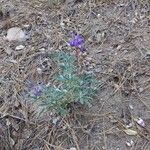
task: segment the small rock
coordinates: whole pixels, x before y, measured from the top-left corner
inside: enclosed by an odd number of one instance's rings
[[[134,105],[129,104],[129,107],[132,111],[134,109],[133,106]]]
[[[116,49],[119,50],[122,48],[121,44],[120,46],[119,44]]]
[[[118,122],[118,120],[114,119],[112,119],[109,121],[113,124],[119,123]]]
[[[102,33],[97,33],[96,38],[97,42],[101,42],[102,40]]]
[[[17,64],[17,61],[13,59],[10,59],[9,62],[16,64]]]
[[[56,118],[53,118],[52,122],[54,122],[52,123],[56,125],[60,119],[60,117],[55,117]]]
[[[5,50],[5,52],[9,55],[11,55],[12,51],[13,50],[9,47],[8,46]]]
[[[103,70],[100,68],[96,68],[95,71],[97,73],[99,73]]]
[[[145,90],[141,87],[140,86],[139,91],[140,93],[144,91]]]
[[[42,69],[41,68],[37,68],[37,70],[38,74],[42,74]]]
[[[23,25],[24,28],[29,28],[31,26],[28,24]]]
[[[124,130],[124,131],[127,135],[134,136],[138,134],[136,130],[128,129]]]
[[[46,49],[44,48],[40,48],[39,50],[43,53],[45,53]]]
[[[134,141],[132,140],[128,141],[127,140],[126,144],[128,147],[132,147],[134,145]]]
[[[132,123],[128,123],[130,124],[126,125],[127,130],[128,129],[132,127],[134,125]]]
[[[27,30],[25,31],[30,31],[32,29],[32,25],[30,24],[25,24],[24,26],[23,24],[23,29]]]
[[[97,14],[97,17],[100,18],[101,14]]]
[[[78,150],[74,147],[72,147],[68,150]]]
[[[146,55],[150,55],[150,50],[147,50]]]
[[[65,124],[62,128],[64,129],[62,130],[66,130],[67,128],[67,126]]]
[[[91,61],[94,60],[90,57],[87,57],[86,59],[87,61]]]
[[[60,22],[60,25],[63,29],[65,25],[65,23],[64,22]]]
[[[25,33],[21,28],[17,27],[13,27],[13,28],[8,29],[7,33],[6,40],[11,41],[24,41],[28,38],[27,37]]]
[[[25,48],[25,46],[21,45],[18,46],[14,49],[17,50],[21,50]]]
[[[139,118],[140,119],[136,119],[137,124],[141,126],[141,127],[145,127],[145,123],[143,119]]]

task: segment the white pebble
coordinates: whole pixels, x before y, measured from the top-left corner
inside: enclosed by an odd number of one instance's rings
[[[60,22],[60,25],[63,29],[65,25],[63,22]]]
[[[28,38],[27,37],[25,33],[21,28],[17,27],[13,27],[13,28],[8,29],[7,33],[6,40],[11,41],[24,41]]]
[[[133,106],[134,105],[129,104],[129,107],[132,111],[134,109]]]
[[[55,117],[55,119],[54,117],[52,121],[53,123],[54,125],[55,123],[55,126],[60,119],[60,117]]]
[[[29,28],[31,26],[28,24],[23,25],[24,28]]]
[[[134,125],[132,123],[128,123],[130,124],[126,125],[126,129],[127,127],[128,129],[132,127]]]
[[[14,49],[17,50],[21,50],[25,48],[25,46],[21,45],[18,46]]]
[[[68,150],[78,150],[74,147],[73,147]]]
[[[42,74],[42,69],[41,68],[37,68],[37,70],[38,74]]]
[[[128,147],[132,147],[134,145],[134,141],[132,140],[128,141],[127,140],[126,144]]]
[[[45,48],[38,49],[40,50],[40,51],[44,53],[46,50]]]
[[[145,123],[143,119],[139,118],[137,121],[137,122],[140,126],[145,127]]]
[[[97,14],[98,19],[101,15],[99,14]]]

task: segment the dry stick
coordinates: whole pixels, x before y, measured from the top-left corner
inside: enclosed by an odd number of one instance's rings
[[[4,114],[0,112],[0,115],[2,115],[2,117],[0,117],[0,119],[8,116],[15,119],[21,120],[25,122],[29,122],[27,123],[34,125],[36,124],[30,121],[28,121],[24,119],[17,116],[12,115],[8,114],[9,113]]]
[[[59,146],[54,145],[49,143],[45,140],[40,138],[37,138],[43,141],[48,145],[54,148],[56,148],[62,150],[68,150]]]
[[[141,133],[139,133],[140,136],[145,138],[148,142],[148,145],[150,144],[150,138],[147,137]],[[143,149],[145,145],[146,145],[147,148],[147,145],[145,144],[144,144],[141,149]]]
[[[101,117],[108,116],[112,114],[116,114],[112,112],[108,112],[108,113],[101,114],[97,114],[85,113],[81,115],[88,116],[90,116],[95,117],[93,116],[97,117]],[[77,114],[81,114],[82,113],[75,113]]]
[[[34,136],[36,137],[33,137],[33,139],[29,145],[28,143],[28,147],[29,147],[34,144],[33,143],[36,139],[40,138],[38,137],[42,132],[42,131],[41,129],[39,133]],[[44,125],[42,125],[38,126],[40,127]],[[38,127],[37,126],[37,128],[38,128]],[[44,128],[45,127],[43,127],[43,128]]]
[[[136,144],[138,141],[138,137],[137,135],[135,142],[134,141],[135,145],[134,143],[133,148],[132,146],[130,150],[134,150],[135,149],[136,150]]]
[[[48,134],[48,138],[47,140],[49,143],[50,140],[51,135],[53,138],[52,133],[53,133],[55,128],[54,129],[54,125],[51,130]],[[53,144],[53,141],[52,142]]]
[[[134,144],[134,147],[131,149],[131,150],[134,150],[135,149],[135,150],[137,150],[137,147],[139,142],[139,138],[137,138],[135,144]],[[134,148],[134,149],[133,148]]]
[[[47,142],[45,146],[44,144],[44,150],[47,149],[45,150],[50,150],[49,145],[48,147]]]
[[[114,21],[111,21],[108,26],[108,28],[111,28],[114,23],[119,19],[120,19],[120,16],[124,10],[129,4],[131,2],[127,3],[119,14]],[[102,46],[107,38],[106,36],[102,42],[99,47]]]
[[[148,110],[150,110],[149,106],[142,100],[140,95],[136,87],[136,85],[133,79],[133,82],[135,89],[140,101],[141,101]],[[130,63],[133,67],[132,62],[132,61],[130,61]],[[132,66],[131,69],[133,68]]]
[[[88,131],[84,131],[83,127],[82,130],[82,131],[87,134],[91,136],[90,133],[90,131],[86,132]],[[104,132],[103,132],[100,134],[98,135],[101,135],[107,132],[108,130]],[[92,148],[92,150],[94,149],[96,145],[95,144]],[[92,129],[94,125],[94,124],[93,122],[93,126],[90,128]],[[103,117],[107,116],[105,115],[101,116]],[[95,118],[94,122],[97,120]],[[98,146],[97,148],[99,149]],[[109,130],[111,130],[110,128]],[[106,145],[106,141],[105,144]],[[108,146],[104,146],[106,147]],[[94,115],[95,115],[95,114],[94,113]],[[92,121],[93,121],[93,120],[92,119]],[[113,128],[114,128],[114,127],[113,126]]]
[[[149,105],[145,104],[147,103],[145,102],[141,99],[140,93],[139,95],[137,88],[136,91],[140,101],[141,101],[148,110],[150,110],[150,109]]]
[[[148,148],[149,145],[150,147],[150,142],[149,142],[144,146],[146,147],[142,150],[147,150]]]
[[[52,139],[51,138],[52,141],[51,142],[52,144],[57,137],[57,140],[60,136],[61,137],[64,133],[57,135],[57,130],[58,132],[57,128],[56,131],[54,130],[53,131],[55,131],[54,135],[51,137],[55,137]],[[61,125],[63,121],[63,118],[60,123]],[[55,125],[54,128],[53,129],[55,129]],[[52,131],[50,132],[52,133]]]
[[[10,126],[8,125],[7,124],[8,128],[8,133],[7,131],[8,135],[8,142],[12,143],[11,142],[11,138],[10,134],[11,136],[10,130]],[[11,149],[12,148],[12,144],[10,144]]]
[[[121,131],[122,133],[122,130],[113,131],[112,133],[113,128],[114,129],[116,129],[117,126],[114,126],[110,128],[106,130],[105,129],[105,135],[109,135],[115,133],[117,133]],[[99,134],[99,135],[103,135],[104,133],[102,132],[100,133]]]
[[[77,138],[74,131],[66,121],[64,120],[71,133],[72,136],[77,149],[78,150],[80,150],[79,146],[77,142],[78,139]]]
[[[142,137],[143,137],[148,141],[150,141],[150,138],[145,136],[145,135],[141,133],[137,133]]]
[[[143,90],[144,91],[150,89],[150,84],[146,86]],[[147,82],[149,82],[148,80]]]
[[[113,96],[114,96],[117,91],[122,87],[125,82],[126,82],[127,78],[126,78],[116,90],[113,90],[115,91],[111,94],[110,95],[105,101],[103,104],[103,107],[106,102],[107,101]],[[127,72],[125,72],[123,77],[122,80],[125,78],[125,73]],[[101,107],[101,109],[102,109],[102,108]]]
[[[147,144],[148,143],[150,142],[145,141],[147,142],[143,143],[143,147],[142,145],[141,150],[145,149],[144,148]]]
[[[103,116],[103,135],[104,145],[104,149],[107,150],[107,147],[106,136],[104,128],[105,124],[104,126],[104,120],[105,120]]]
[[[111,94],[110,95],[105,101],[104,103],[103,101],[103,104],[101,108],[102,109],[106,101],[108,101],[111,97],[115,95],[115,94],[124,83],[126,80],[120,85],[120,87],[118,89],[114,90],[115,91]],[[102,115],[96,114],[84,113],[84,115],[94,116],[98,116],[102,117],[104,115],[106,115],[106,114],[102,114]],[[107,113],[107,115],[111,114],[113,113],[111,112],[109,113]],[[77,113],[75,114],[79,114],[81,113]]]
[[[52,127],[52,129],[51,129],[50,133],[48,134],[48,139],[47,139],[47,142],[50,142],[50,137],[52,136],[52,137],[54,137],[54,138],[51,138],[51,143],[54,143],[54,142],[56,138],[58,139],[59,136],[63,135],[63,133],[57,136],[57,130],[55,130],[56,129],[55,126],[54,127]],[[60,123],[60,124],[62,124],[64,117]],[[54,135],[52,135],[52,132]],[[60,145],[63,143],[64,141]],[[53,144],[50,144],[53,145]],[[57,137],[56,137],[57,136]],[[65,139],[66,140],[66,139]]]
[[[150,139],[144,135],[142,133],[138,132],[138,136],[139,134],[140,136],[145,138],[146,140],[150,141]],[[126,128],[119,119],[118,122],[121,126],[122,127],[126,129]],[[122,131],[121,129],[120,131]]]
[[[59,146],[60,146],[64,143],[63,142],[67,141],[67,139],[64,139],[60,144]]]

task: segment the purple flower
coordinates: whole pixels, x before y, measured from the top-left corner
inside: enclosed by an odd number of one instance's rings
[[[27,85],[29,89],[30,96],[35,97],[39,97],[41,95],[44,88],[45,87],[43,83],[39,84],[37,84],[30,80],[31,81],[28,81]]]
[[[85,52],[84,42],[85,42],[83,37],[80,35],[73,35],[73,38],[68,42],[69,46],[77,48],[81,49],[79,50],[83,52],[84,50]]]
[[[35,85],[31,88],[30,92],[31,96],[38,97],[41,95],[44,87],[43,85],[39,84],[40,85]]]

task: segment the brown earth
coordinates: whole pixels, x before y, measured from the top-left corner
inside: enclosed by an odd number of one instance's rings
[[[0,150],[68,150],[73,146],[78,150],[150,150],[150,0],[82,0],[67,0],[53,5],[45,0],[0,0],[1,7],[0,12],[0,90]],[[36,82],[50,82],[52,71],[49,66],[42,75],[37,73],[37,69],[46,58],[48,53],[58,50],[63,50],[69,52],[74,51],[65,43],[69,38],[69,34],[73,31],[83,35],[86,41],[85,45],[88,55],[97,64],[93,70],[98,80],[102,81],[102,85],[97,95],[92,102],[92,107],[88,108],[74,108],[73,115],[61,119],[58,125],[53,125],[51,116],[47,114],[41,118],[36,118],[34,114],[35,108],[28,100],[25,94],[26,82],[29,77]],[[9,42],[4,39],[9,28],[17,26],[29,30],[30,37],[27,41],[21,42]],[[128,128],[131,124],[131,129],[137,132],[136,135],[125,134],[124,130]],[[139,126],[135,120],[140,117],[146,122],[144,127]],[[21,44],[25,46],[24,50],[16,51],[15,47]],[[126,142],[133,140],[132,146],[127,146]]]

